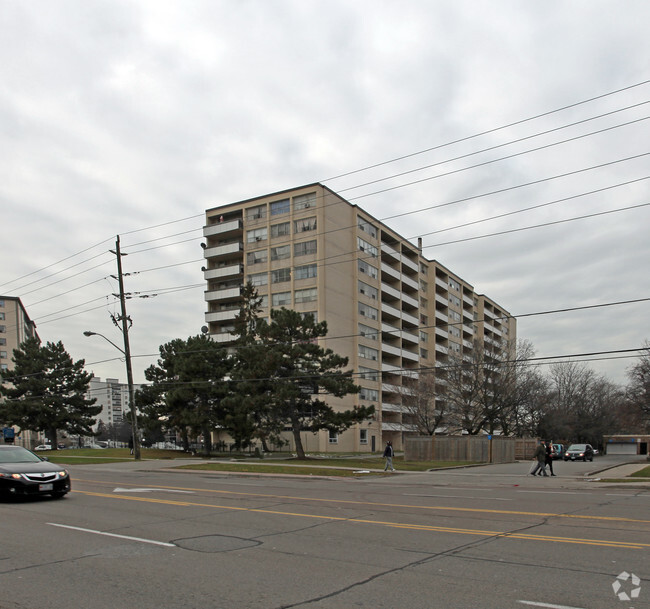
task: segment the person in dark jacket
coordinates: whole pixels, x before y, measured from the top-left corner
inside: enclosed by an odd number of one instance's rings
[[[545,465],[546,457],[546,447],[543,441],[540,442],[536,449],[534,455],[534,459],[538,460],[535,466],[530,473],[530,475],[536,475],[538,471],[541,471],[541,475],[548,476]]]
[[[384,471],[386,471],[390,468],[391,472],[394,472],[395,470],[393,466],[393,459],[394,453],[391,441],[386,442],[386,447],[382,456],[386,459],[386,463]]]
[[[553,469],[553,456],[555,452],[554,447],[552,440],[546,443],[546,451],[545,464],[549,469],[551,476],[555,476]]]

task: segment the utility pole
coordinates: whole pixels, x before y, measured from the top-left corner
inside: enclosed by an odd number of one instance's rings
[[[136,409],[134,395],[134,388],[130,348],[127,322],[132,323],[126,312],[126,301],[124,289],[121,257],[127,254],[122,254],[120,250],[120,238],[117,234],[115,250],[109,250],[116,255],[119,287],[119,295],[121,306],[121,316],[118,318],[121,323],[121,327],[124,341],[124,352],[126,364],[127,378],[131,417],[134,459],[139,461],[141,458]]]

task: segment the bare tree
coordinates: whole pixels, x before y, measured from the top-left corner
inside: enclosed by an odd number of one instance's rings
[[[650,341],[646,340],[642,349],[640,358],[627,372],[627,376],[629,381],[626,394],[627,401],[630,407],[638,410],[644,413],[646,421],[646,427],[650,416]]]
[[[403,408],[406,414],[409,415],[410,421],[417,429],[418,433],[425,435],[432,435],[444,424],[446,417],[445,401],[436,394],[436,369],[424,369],[419,372],[418,377],[411,382],[403,384],[400,390]]]

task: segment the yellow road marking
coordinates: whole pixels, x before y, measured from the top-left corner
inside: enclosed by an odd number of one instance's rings
[[[339,504],[397,508],[407,508],[421,510],[462,512],[528,516],[594,520],[614,522],[642,523],[650,524],[650,520],[625,518],[612,516],[600,516],[573,514],[566,514],[547,512],[532,512],[522,511],[440,506],[422,506],[410,504],[403,504],[332,499],[327,499],[270,494],[256,493],[199,488],[158,485],[152,485],[128,483],[119,483],[123,486],[139,487],[200,492],[229,496],[256,497],[267,499],[297,500],[318,503],[335,503]],[[113,482],[91,480],[73,479],[73,481],[100,484],[108,486],[116,486]]]
[[[465,529],[401,523],[395,522],[309,514],[257,508],[227,506],[147,497],[140,497],[76,490],[73,492],[95,497],[171,505],[185,507],[204,507],[208,508],[296,517],[374,525],[413,530],[448,533],[490,537],[497,537],[541,541],[589,545],[605,547],[633,549],[643,549],[650,548],[650,544],[605,540],[559,537],[512,532]]]

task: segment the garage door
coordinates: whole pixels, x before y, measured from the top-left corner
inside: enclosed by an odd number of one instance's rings
[[[637,455],[637,443],[619,443],[613,442],[607,444],[607,454],[612,455]]]

